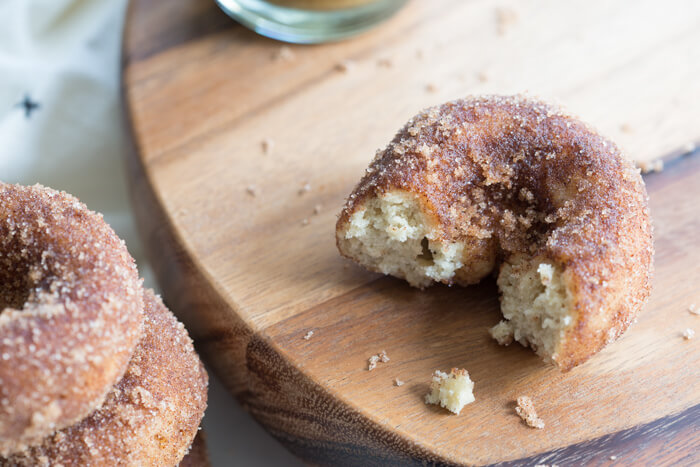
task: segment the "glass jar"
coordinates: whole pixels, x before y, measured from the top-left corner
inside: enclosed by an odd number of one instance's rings
[[[297,43],[316,43],[341,39],[355,34],[367,29],[389,17],[405,4],[407,0],[216,0],[219,6],[232,18],[262,35],[283,41]]]

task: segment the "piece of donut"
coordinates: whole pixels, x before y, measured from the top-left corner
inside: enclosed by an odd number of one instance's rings
[[[175,466],[183,459],[194,439],[206,407],[208,376],[195,351],[186,330],[151,290],[145,290],[144,297],[146,317],[143,336],[131,360],[124,376],[112,390],[101,407],[85,419],[47,438],[39,445],[0,461],[0,465],[25,466],[85,465],[98,466]]]
[[[110,388],[121,378],[141,334],[143,315],[141,284],[135,265],[124,244],[98,214],[89,210],[73,196],[37,185],[30,187],[0,183],[0,455],[4,455],[38,441],[56,430],[70,425],[85,417],[102,403]]]
[[[372,270],[406,279],[411,285],[422,288],[436,282],[465,285],[476,283],[496,270],[504,319],[491,333],[503,345],[515,340],[536,350],[539,355],[566,371],[581,363],[624,332],[648,298],[652,265],[652,232],[645,188],[639,173],[614,144],[577,119],[564,114],[555,107],[523,97],[484,96],[458,100],[425,110],[409,121],[386,148],[379,152],[342,210],[335,230],[339,252]]]

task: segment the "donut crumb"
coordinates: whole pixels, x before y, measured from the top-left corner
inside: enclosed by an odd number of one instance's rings
[[[385,58],[381,58],[377,61],[377,65],[380,67],[389,68],[393,67],[393,61],[389,58],[383,57]]]
[[[282,61],[287,62],[291,61],[295,59],[295,55],[292,49],[288,46],[282,46],[272,54],[273,61]]]
[[[376,368],[377,364],[380,360],[380,357],[377,355],[372,355],[368,360],[368,371],[371,371]]]
[[[515,411],[526,424],[532,428],[541,429],[545,426],[543,420],[538,417],[532,401],[528,396],[521,396],[517,398],[517,406],[515,407]]]
[[[264,138],[261,142],[261,147],[264,154],[270,154],[274,148],[274,142],[275,141],[270,138]]]
[[[636,164],[643,174],[655,172],[659,172],[663,171],[664,165],[662,159],[657,159],[652,161],[637,161]]]
[[[338,62],[335,66],[335,70],[340,72],[342,73],[346,73],[350,71],[354,66],[354,62],[351,60],[344,60],[340,62]]]
[[[465,405],[469,404],[475,401],[473,390],[474,384],[471,380],[468,373],[465,369],[452,368],[449,374],[438,370],[434,371],[430,387],[430,391],[425,397],[425,403],[430,404],[439,405],[444,408],[455,414],[459,414]]]
[[[310,191],[311,191],[311,185],[307,182],[299,189],[298,193],[300,196]]]

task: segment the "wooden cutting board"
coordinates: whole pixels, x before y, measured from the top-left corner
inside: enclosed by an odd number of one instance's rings
[[[610,1],[414,1],[383,26],[349,41],[316,46],[287,46],[258,36],[230,21],[210,0],[133,0],[128,14],[124,50],[124,98],[136,151],[128,157],[135,207],[165,299],[187,325],[204,357],[241,403],[279,440],[309,463],[340,465],[447,463],[688,465],[700,463],[700,339],[683,340],[685,328],[700,330],[700,318],[687,311],[692,302],[700,306],[700,154],[683,155],[700,136],[700,2]],[[499,320],[496,286],[490,281],[468,288],[434,287],[421,293],[398,280],[369,273],[340,258],[333,243],[336,214],[373,155],[408,118],[424,107],[468,94],[526,92],[558,101],[618,141],[635,160],[666,159],[666,170],[646,177],[655,226],[656,248],[654,292],[636,324],[621,338],[587,363],[565,374],[544,365],[533,353],[517,345],[501,348],[487,336],[487,329]],[[474,380],[476,401],[457,416],[422,402],[434,369],[467,368]],[[531,396],[547,426],[542,430],[528,429],[513,412],[514,399],[522,394]],[[384,350],[392,359],[367,372],[367,357]]]

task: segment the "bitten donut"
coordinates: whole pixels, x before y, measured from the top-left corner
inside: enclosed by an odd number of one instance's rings
[[[47,438],[39,445],[0,461],[0,465],[25,466],[86,465],[95,466],[175,466],[182,460],[195,437],[206,406],[208,378],[185,329],[152,291],[146,290],[144,296],[146,317],[143,336],[131,360],[123,378],[112,390],[101,407],[84,420]]]
[[[112,385],[121,378],[141,334],[143,315],[141,284],[135,265],[124,244],[102,218],[70,195],[39,186],[29,187],[0,183],[0,455],[6,455],[80,420],[101,404]]]
[[[639,173],[614,144],[580,121],[547,104],[522,97],[485,96],[458,100],[428,109],[411,119],[384,150],[380,151],[342,210],[335,230],[339,252],[370,269],[407,280],[411,285],[422,288],[436,282],[471,285],[497,270],[503,320],[490,333],[503,345],[515,340],[534,349],[542,357],[565,371],[583,362],[625,331],[649,296],[652,261],[652,231],[645,187]]]

